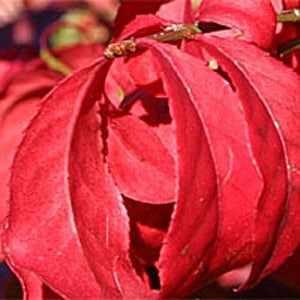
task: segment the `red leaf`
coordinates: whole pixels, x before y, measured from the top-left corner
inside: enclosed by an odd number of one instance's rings
[[[65,299],[60,296],[54,291],[47,286],[48,285],[43,284],[42,289],[43,294],[43,298],[41,299],[49,299],[62,300]]]
[[[26,136],[16,156],[11,181],[11,191],[10,212],[7,225],[6,236],[6,254],[13,265],[30,270],[35,273],[63,296],[74,299],[79,293],[83,297],[99,297],[107,292],[101,289],[96,282],[90,270],[80,247],[76,231],[73,222],[67,184],[66,164],[68,160],[69,138],[74,125],[74,113],[80,109],[79,104],[86,99],[86,94],[80,91],[80,87],[88,93],[91,83],[90,74],[96,66],[90,66],[68,78],[54,89],[47,97],[42,109],[27,130]]]
[[[112,109],[109,128],[108,149],[108,160],[111,173],[121,192],[128,197],[144,202],[155,203],[165,203],[174,201],[174,180],[175,176],[174,172],[173,149],[173,136],[170,125],[171,120],[168,120],[168,115],[165,111],[167,104],[165,99],[155,98],[138,89],[129,77],[126,71],[127,67],[121,59],[114,62],[109,72],[105,87],[109,98],[112,102],[114,106],[121,106],[122,110]],[[153,91],[153,85],[149,85],[149,90]],[[141,64],[146,63],[140,58]],[[128,115],[129,109],[132,116]],[[121,91],[121,99],[118,95]]]
[[[20,143],[25,129],[38,110],[38,103],[44,96],[58,81],[62,79],[62,75],[45,68],[42,60],[34,57],[34,53],[26,48],[24,49],[8,49],[2,52],[2,57],[1,64],[7,66],[7,71],[3,73],[2,88],[0,95],[0,125],[1,141],[0,150],[2,154],[0,160],[1,167],[0,178],[0,193],[2,200],[0,210],[0,224],[7,214],[9,193],[8,184],[10,173],[10,169],[17,147]],[[74,68],[87,64],[102,52],[103,46],[88,45],[90,46],[81,46],[60,50],[55,53],[59,59],[69,64]],[[77,59],[74,60],[75,55]]]
[[[300,125],[299,121],[300,101],[298,91],[300,80],[296,74],[257,48],[242,42],[217,39],[206,39],[201,37],[199,40],[230,76],[240,95],[247,118],[254,155],[264,179],[265,187],[257,207],[255,235],[254,263],[251,276],[244,288],[255,284],[259,280],[274,271],[288,256],[297,246],[299,242],[300,223],[299,216],[299,188],[300,182],[299,175],[300,155],[297,143],[300,138]],[[258,128],[264,128],[263,132]],[[217,45],[218,49],[213,45]]]
[[[163,80],[167,94],[170,100],[169,104],[172,117],[177,146],[177,152],[175,156],[178,175],[177,179],[176,206],[172,218],[171,224],[163,245],[158,266],[162,285],[161,297],[184,295],[188,290],[184,283],[188,280],[195,280],[193,272],[202,271],[197,269],[203,261],[204,268],[209,258],[208,252],[215,238],[215,231],[217,223],[216,175],[213,160],[211,153],[206,129],[203,125],[203,118],[197,109],[193,94],[189,92],[189,84],[177,69],[176,62],[182,53],[172,47],[170,52],[169,47],[147,40],[143,40],[143,44],[149,46],[161,67]]]
[[[251,247],[253,243],[253,238],[255,210],[263,185],[261,175],[257,169],[253,155],[248,146],[250,142],[244,114],[239,105],[239,99],[226,80],[211,70],[202,61],[174,50],[167,55],[173,58],[173,65],[176,72],[186,80],[196,103],[198,111],[202,116],[209,139],[210,148],[214,157],[219,186],[219,228],[214,255],[210,263],[209,274],[194,274],[201,277],[201,282],[205,282],[208,278],[214,278],[217,274],[245,264],[250,261],[252,254]],[[183,289],[193,284],[194,276],[190,276],[190,280]],[[198,66],[193,69],[189,66]],[[169,72],[164,71],[169,77]],[[176,81],[175,86],[180,86]]]
[[[155,60],[152,55],[151,51],[147,50],[141,54],[135,56],[130,59],[126,64],[129,75],[132,79],[135,84],[139,87],[144,87],[144,86],[153,84],[156,82],[161,81],[159,69]],[[150,89],[151,91],[151,86]]]
[[[116,29],[115,34],[118,38],[123,27],[131,22],[136,16],[146,14],[150,17],[151,14],[158,16],[173,23],[193,23],[191,1],[181,0],[161,0],[141,1],[123,0],[118,12],[115,24]]]
[[[171,20],[178,23],[184,23],[189,24],[193,23],[192,8],[192,1],[180,0],[174,0],[161,6],[159,10],[157,11],[156,15],[162,18],[167,20]]]
[[[183,52],[174,46],[161,44],[149,39],[138,39],[139,48],[150,49],[157,62],[152,65],[151,74],[143,67],[141,79],[128,63],[133,78],[118,76],[118,66],[125,66],[122,60],[113,67],[107,77],[109,61],[102,59],[64,80],[47,96],[37,116],[31,123],[16,156],[11,179],[11,207],[6,230],[6,254],[10,263],[27,279],[26,271],[37,277],[64,298],[75,298],[79,294],[87,298],[143,298],[184,296],[220,274],[253,261],[252,273],[244,288],[252,285],[278,267],[299,242],[299,171],[300,155],[296,141],[300,139],[298,95],[299,77],[253,46],[234,40],[224,40],[203,35],[193,45],[202,49],[205,58],[218,60],[217,72],[208,68],[205,61]],[[151,291],[138,275],[144,276],[146,264],[157,267],[162,285],[159,293]],[[161,126],[150,124],[154,119],[151,109],[156,113],[169,106],[172,120]],[[158,99],[138,89],[146,87],[156,95],[158,88],[151,85],[162,80],[167,99]],[[159,212],[149,221],[140,219],[143,214],[151,213],[156,207]],[[137,27],[128,27],[128,32],[149,32],[136,22]],[[114,93],[121,84],[126,99],[118,99]],[[144,18],[156,29],[160,22],[157,18]],[[112,80],[107,83],[108,97],[115,107],[105,99],[103,82]],[[141,66],[147,57],[142,55],[136,61]],[[150,111],[148,119],[143,114]],[[188,42],[184,50],[189,51]]]
[[[101,288],[105,289],[110,297],[122,297],[126,298],[150,296],[150,292],[135,273],[129,258],[129,220],[119,192],[116,188],[107,170],[102,152],[103,146],[98,129],[101,121],[97,115],[98,110],[94,103],[99,94],[99,87],[105,76],[103,67],[101,67],[93,75],[94,77],[89,95],[83,103],[75,125],[73,131],[72,143],[70,151],[69,170],[70,193],[73,206],[75,220],[84,251],[90,266]]]
[[[267,49],[271,47],[275,35],[276,19],[276,15],[270,1],[268,0],[246,0],[242,1],[224,0],[220,1],[212,0],[203,0],[196,14],[196,19],[205,22],[213,22],[218,24],[227,26],[240,31],[247,41],[254,42],[259,46]]]
[[[290,8],[299,8],[300,2],[299,0],[282,0],[283,4],[284,4],[285,8],[289,9]]]
[[[115,35],[115,37],[112,42],[124,40],[133,37],[138,38],[136,37],[141,37],[160,32],[163,28],[172,24],[172,23],[163,19],[162,19],[155,15],[137,15],[132,21],[123,28],[121,26],[122,30],[119,35]]]
[[[128,218],[120,196],[106,170],[101,152],[100,130],[98,112],[95,103],[99,99],[106,74],[107,63],[103,60],[74,74],[59,85],[48,95],[40,112],[26,132],[26,136],[16,156],[11,183],[11,207],[6,234],[6,254],[11,262],[19,268],[30,269],[52,288],[64,297],[73,298],[79,294],[86,298],[105,297],[130,297],[139,295],[144,297],[150,293],[135,273],[128,256],[129,244]],[[68,278],[67,282],[61,280],[61,278]],[[70,175],[68,184],[68,168]],[[42,153],[44,159],[40,159]]]
[[[17,147],[22,139],[23,133],[29,122],[37,111],[38,109],[37,103],[52,87],[61,77],[57,74],[44,70],[38,69],[36,70],[21,72],[10,79],[10,82],[3,93],[0,96],[0,133],[1,137],[0,150],[1,154],[0,159],[1,170],[0,171],[0,196],[2,200],[0,203],[0,232],[2,232],[2,223],[8,212],[8,208],[9,190],[8,183],[10,175],[10,170]],[[2,243],[0,243],[0,248],[2,248]]]
[[[144,202],[155,204],[169,203],[174,201],[175,174],[173,157],[164,146],[158,137],[148,124],[133,116],[126,115],[118,118],[113,118],[110,122],[108,144],[108,161],[111,173],[121,193],[130,198]]]
[[[155,14],[163,4],[165,4],[174,0],[154,0],[150,1],[130,0],[123,0],[121,5],[119,8],[117,17],[115,23],[115,31],[114,33],[115,37],[119,37],[120,34],[123,30],[124,26],[131,22],[137,15],[146,14]]]
[[[275,10],[275,11],[279,13],[283,8],[284,3],[283,2],[285,1],[281,0],[271,0],[271,2]]]
[[[300,264],[300,247],[298,247],[296,251],[292,254],[292,256],[288,258],[284,265],[274,274],[274,278],[279,281],[288,286],[300,291],[300,280],[299,276]]]
[[[113,106],[118,107],[120,106],[126,95],[132,94],[137,89],[132,79],[129,75],[126,69],[123,58],[119,58],[118,60],[115,60],[110,69],[105,82],[105,93],[109,99]]]

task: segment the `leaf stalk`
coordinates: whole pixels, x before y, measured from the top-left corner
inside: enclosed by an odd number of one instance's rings
[[[49,50],[45,49],[41,49],[40,54],[41,59],[43,60],[48,67],[48,68],[58,72],[64,75],[65,76],[67,76],[71,74],[73,70],[67,65],[65,64],[54,56],[53,56]]]
[[[288,10],[284,10],[280,12],[277,16],[277,21],[280,22],[300,22],[300,9],[290,9]]]
[[[181,24],[177,25],[173,25],[166,28],[161,32],[153,35],[147,36],[147,38],[153,39],[160,42],[170,42],[178,40],[185,39],[189,40],[193,39],[196,34],[201,34],[202,30],[195,24]]]

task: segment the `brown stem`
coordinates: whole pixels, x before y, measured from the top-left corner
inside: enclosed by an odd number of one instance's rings
[[[300,38],[297,38],[283,45],[278,48],[278,54],[281,58],[282,57],[287,54],[295,50],[300,48]]]

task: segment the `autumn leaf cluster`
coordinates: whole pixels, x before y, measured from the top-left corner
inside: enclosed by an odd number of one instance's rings
[[[1,163],[0,208],[2,257],[22,283],[24,294],[29,299],[46,298],[50,290],[65,299],[126,298],[130,299],[184,297],[231,271],[241,268],[248,270],[236,287],[240,291],[251,288],[275,271],[296,252],[300,238],[300,81],[298,73],[299,53],[289,45],[299,34],[297,23],[278,22],[278,15],[289,8],[288,13],[296,13],[297,1],[246,0],[242,1],[216,0],[190,1],[186,0],[124,1],[120,4],[114,24],[113,37],[108,43],[97,43],[91,38],[91,21],[72,25],[84,38],[76,45],[58,48],[48,44],[50,37],[61,26],[66,26],[64,19],[43,34],[41,56],[28,49],[3,49],[0,60],[0,101]]]

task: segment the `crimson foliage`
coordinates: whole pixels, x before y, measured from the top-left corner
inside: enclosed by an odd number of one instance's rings
[[[16,132],[15,144],[21,142],[16,151],[10,147],[6,152],[14,159],[11,172],[5,169],[5,177],[10,173],[9,202],[3,201],[4,230],[2,237],[4,257],[22,281],[24,290],[31,297],[42,297],[43,283],[65,298],[142,298],[183,297],[230,270],[249,265],[251,274],[238,289],[252,287],[279,267],[299,244],[300,222],[299,212],[300,182],[300,81],[299,76],[265,51],[272,49],[275,34],[275,14],[271,1],[205,1],[193,12],[190,1],[150,1],[145,5],[123,0],[116,23],[116,42],[135,36],[138,51],[132,56],[110,60],[102,56],[57,83],[36,108],[30,109],[30,116],[38,111],[22,135],[21,131],[30,117],[18,114],[19,128],[6,127],[5,132]],[[167,25],[199,22],[204,31],[192,40],[162,43],[152,38],[152,34],[161,32]],[[48,89],[60,79],[49,70],[35,72],[22,86],[23,95],[37,75]],[[175,34],[179,25],[167,30]],[[73,53],[82,53],[82,48]]]

